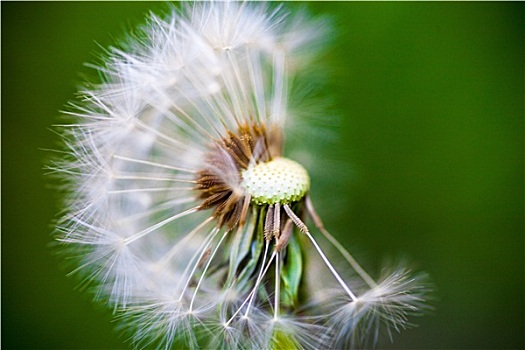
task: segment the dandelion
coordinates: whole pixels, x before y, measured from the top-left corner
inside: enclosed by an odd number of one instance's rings
[[[281,6],[273,7],[258,3],[205,2],[182,5],[163,18],[152,15],[139,35],[120,48],[111,48],[104,64],[96,67],[103,75],[102,83],[87,86],[67,114],[76,121],[61,128],[67,155],[52,167],[67,181],[67,209],[58,225],[58,236],[87,286],[114,311],[121,325],[130,335],[134,348],[202,347],[235,349],[312,348],[366,346],[376,342],[381,331],[390,334],[410,325],[408,316],[423,311],[427,289],[421,276],[412,276],[402,266],[375,282],[325,227],[316,213],[309,191],[312,182],[306,169],[285,152],[285,138],[298,120],[289,104],[296,96],[293,83],[305,78],[324,38],[327,23],[300,13],[290,14]],[[345,260],[343,264],[334,264],[330,258],[329,245]]]

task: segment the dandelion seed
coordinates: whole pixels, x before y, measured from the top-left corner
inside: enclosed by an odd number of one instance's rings
[[[114,309],[136,348],[206,347],[236,349],[287,348],[314,348],[375,343],[382,330],[389,335],[410,325],[407,317],[424,309],[427,289],[421,277],[411,277],[403,267],[376,282],[331,235],[317,216],[309,194],[311,184],[307,169],[284,153],[286,131],[294,127],[289,101],[293,101],[292,83],[308,74],[308,64],[314,57],[326,27],[323,21],[309,18],[303,13],[292,15],[281,7],[271,8],[264,4],[228,2],[194,3],[174,10],[165,18],[151,17],[140,40],[130,41],[125,51],[114,47],[104,65],[96,68],[105,75],[103,82],[84,91],[81,100],[68,114],[76,121],[63,127],[64,143],[70,156],[52,167],[69,183],[68,211],[58,225],[59,239],[78,263],[75,271],[94,287],[96,295]],[[324,269],[322,288],[311,288],[306,281],[311,254],[317,255],[316,269]],[[348,263],[343,267],[333,263],[325,246],[329,242]],[[349,267],[356,273],[349,279]]]

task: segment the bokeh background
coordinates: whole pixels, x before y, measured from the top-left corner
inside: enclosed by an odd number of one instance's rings
[[[420,327],[401,333],[389,348],[438,349],[524,349],[524,3],[321,3],[313,2],[304,4],[312,13],[331,16],[335,36],[323,63],[330,68],[327,91],[340,118],[335,129],[337,137],[322,147],[311,147],[321,166],[337,163],[339,171],[330,172],[329,186],[321,179],[313,194],[323,204],[318,208],[330,229],[353,251],[357,249],[373,271],[384,257],[407,257],[431,275],[436,286],[434,312],[416,321]],[[137,2],[44,2],[32,3],[1,2],[2,55],[2,349],[116,349],[129,347],[114,329],[111,313],[91,302],[90,297],[75,290],[76,280],[67,278],[51,248],[51,222],[58,210],[59,197],[48,185],[43,169],[49,149],[56,148],[57,138],[48,128],[58,121],[58,111],[72,97],[84,74],[93,74],[81,63],[94,61],[102,47],[107,47],[142,20],[149,10],[165,10],[165,4]]]

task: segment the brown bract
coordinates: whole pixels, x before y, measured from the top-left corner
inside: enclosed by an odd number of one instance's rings
[[[210,146],[210,150],[205,158],[206,166],[197,173],[196,189],[199,193],[199,198],[203,200],[198,210],[203,210],[213,208],[213,216],[217,218],[219,227],[225,226],[229,230],[238,225],[243,225],[246,217],[250,202],[250,196],[246,194],[241,185],[242,178],[241,173],[251,165],[269,161],[282,155],[282,138],[281,131],[275,126],[267,127],[263,124],[258,124],[241,125],[236,132],[228,131],[226,136],[213,142]]]

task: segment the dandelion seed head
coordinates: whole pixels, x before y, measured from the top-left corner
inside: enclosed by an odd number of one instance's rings
[[[152,15],[138,36],[109,50],[103,64],[92,66],[102,74],[102,82],[87,85],[67,114],[74,122],[61,127],[67,156],[52,167],[66,183],[66,212],[58,224],[57,235],[74,270],[91,289],[97,300],[103,300],[116,314],[134,347],[168,349],[180,344],[186,348],[246,349],[288,347],[312,349],[341,344],[362,334],[375,337],[381,327],[397,330],[409,325],[407,317],[424,309],[426,291],[420,280],[402,269],[376,282],[328,232],[315,211],[310,195],[311,180],[307,170],[290,155],[304,154],[310,170],[315,167],[315,158],[297,136],[301,118],[314,107],[295,114],[290,105],[313,106],[307,81],[326,36],[326,22],[301,12],[291,13],[283,5],[273,6],[259,2],[185,2],[164,17]],[[355,273],[340,274],[341,267],[324,250],[328,242]],[[314,285],[307,278],[310,274],[331,276]]]

